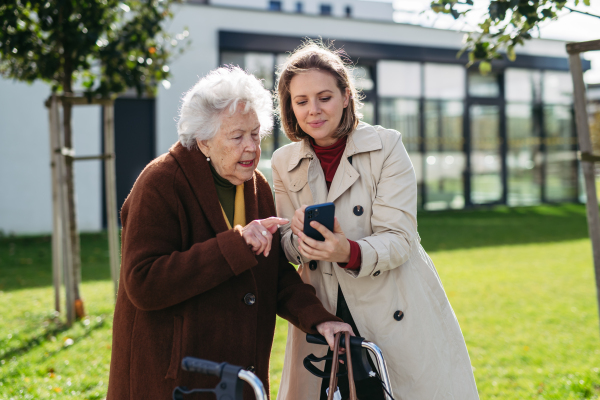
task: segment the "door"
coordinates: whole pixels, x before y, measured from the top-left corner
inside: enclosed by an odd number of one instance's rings
[[[120,211],[138,176],[149,162],[155,158],[155,100],[144,98],[119,98],[114,102],[115,143],[117,200],[117,207]],[[104,205],[103,210],[103,226],[106,227],[106,213]],[[103,186],[103,204],[105,204],[105,195]]]

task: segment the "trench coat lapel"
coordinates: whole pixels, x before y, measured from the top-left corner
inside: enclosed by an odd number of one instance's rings
[[[360,177],[360,173],[353,167],[348,158],[358,154],[374,151],[382,149],[382,141],[374,128],[360,122],[356,129],[349,135],[342,159],[333,180],[329,191],[327,191],[322,168],[318,168],[318,161],[314,152],[308,140],[303,140],[296,148],[290,159],[288,166],[288,172],[294,170],[306,158],[310,159],[310,165],[308,169],[308,181],[315,203],[329,202],[333,202],[349,189]]]
[[[307,182],[313,200],[312,204],[317,204],[326,202],[327,188],[324,174],[314,151],[308,140],[303,140],[296,146],[294,151],[290,158],[288,166],[288,172],[291,172],[291,175],[296,175],[297,179],[292,182],[292,185],[303,185]]]
[[[226,232],[228,228],[223,216],[212,174],[209,164],[205,157],[200,150],[196,148],[189,150],[177,142],[169,151],[177,161],[193,192],[197,200],[205,212],[206,217],[213,230],[217,233]],[[256,195],[255,174],[253,178],[244,184],[244,196],[246,216],[247,222],[258,218],[258,207],[256,199]]]
[[[342,159],[332,182],[327,198],[327,202],[333,202],[349,189],[360,177],[360,173],[355,169],[349,160],[349,158],[357,154],[383,149],[380,137],[373,128],[369,126],[370,129],[364,129],[364,125],[360,125],[349,135]]]

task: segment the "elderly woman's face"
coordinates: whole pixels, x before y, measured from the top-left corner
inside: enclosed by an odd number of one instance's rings
[[[221,126],[216,135],[208,141],[198,141],[199,148],[206,156],[210,157],[212,165],[219,175],[236,186],[251,179],[259,161],[261,153],[260,144],[260,124],[256,112],[252,110],[243,114],[243,106],[239,105],[235,113],[231,115],[227,113],[223,114]]]

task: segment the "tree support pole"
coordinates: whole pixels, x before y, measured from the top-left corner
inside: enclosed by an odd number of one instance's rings
[[[59,147],[54,150],[58,176],[58,188],[57,188],[60,218],[60,232],[62,260],[63,269],[62,273],[64,280],[66,299],[65,306],[67,321],[67,326],[71,327],[75,319],[75,305],[76,297],[74,276],[74,259],[71,236],[70,235],[71,222],[69,216],[69,189],[67,165],[66,160],[69,155],[65,147],[64,138],[60,122],[59,103],[55,97],[54,102],[55,117],[54,120],[56,124],[54,130],[57,134]]]
[[[107,223],[109,247],[111,274],[114,286],[114,292],[116,297],[118,290],[118,282],[120,271],[120,255],[118,219],[116,185],[115,151],[114,148],[114,103],[103,105],[104,117],[104,156],[106,207]]]
[[[63,259],[64,255],[62,250],[62,215],[61,211],[60,180],[61,174],[59,157],[57,151],[61,150],[59,105],[55,95],[50,97],[49,110],[50,146],[51,177],[52,183],[52,198],[53,220],[52,245],[52,263],[54,294],[54,307],[56,312],[60,313],[62,271],[63,267]]]
[[[598,311],[600,314],[600,219],[598,201],[597,197],[593,157],[582,157],[581,164],[585,182],[587,200],[586,205],[589,234],[592,244],[597,295]],[[566,46],[569,53],[569,62],[573,81],[574,95],[574,103],[577,131],[580,150],[581,154],[590,155],[592,152],[592,146],[590,137],[584,80],[580,55],[579,51],[570,49],[569,45]],[[598,43],[600,50],[600,40]]]
[[[81,272],[74,259],[80,255],[75,247],[79,246],[79,236],[77,230],[73,231],[76,214],[74,208],[74,193],[68,182],[72,183],[72,169],[74,161],[91,160],[104,160],[106,203],[111,274],[114,285],[114,291],[116,296],[120,269],[120,245],[116,189],[116,173],[114,143],[114,100],[104,98],[86,98],[69,95],[58,96],[53,94],[45,103],[49,110],[53,206],[53,234],[52,238],[53,282],[55,290],[55,311],[60,312],[61,281],[64,281],[66,297],[65,306],[67,325],[71,326],[77,317],[83,316],[83,303],[79,297],[79,287]],[[66,104],[68,109],[63,118],[69,117],[69,111],[73,105],[102,105],[104,113],[104,126],[103,137],[105,150],[104,154],[76,157],[67,136],[63,130],[64,125],[60,111]],[[78,240],[73,240],[73,232]]]

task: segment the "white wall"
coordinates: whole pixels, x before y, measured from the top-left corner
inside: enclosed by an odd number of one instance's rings
[[[0,230],[5,234],[24,234],[47,233],[52,229],[50,158],[48,123],[48,113],[43,104],[50,92],[49,86],[42,83],[30,85],[0,78]],[[101,227],[101,197],[100,166],[98,161],[86,161],[76,165],[75,171],[79,226],[82,231],[98,231]],[[100,112],[96,107],[90,108],[86,107],[77,107],[73,114],[74,143],[78,155],[100,153]]]
[[[296,5],[298,1],[302,2],[303,8],[303,13],[310,14],[320,14],[320,6],[323,4],[328,4],[332,6],[332,13],[333,17],[346,18],[345,9],[349,5],[352,9],[352,18],[374,20],[389,21],[393,21],[393,7],[391,2],[387,1],[369,0],[370,1],[359,0],[282,0],[282,11],[292,13],[296,13]],[[269,5],[269,0],[211,0],[210,5],[218,6],[248,8],[267,10]]]

